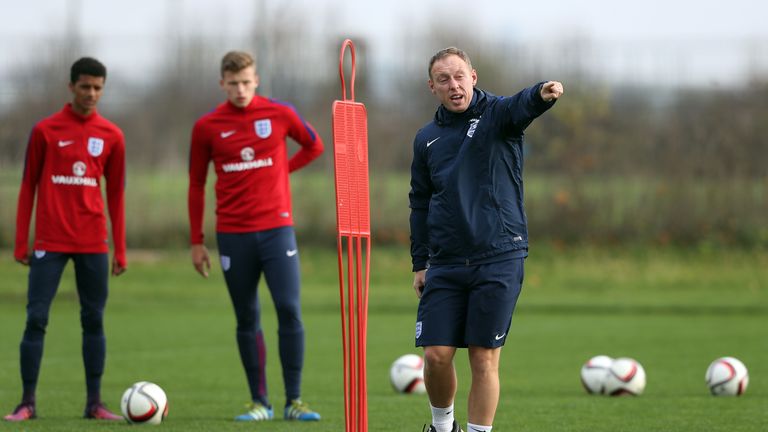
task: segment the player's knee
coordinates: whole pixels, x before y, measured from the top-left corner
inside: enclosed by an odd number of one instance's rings
[[[442,349],[439,347],[425,347],[424,359],[429,368],[441,368],[448,367],[452,365],[453,357],[453,351],[451,350]]]
[[[261,308],[254,304],[235,304],[235,313],[237,328],[237,332],[256,332],[261,330]]]
[[[260,328],[255,318],[238,318],[236,330],[238,335],[243,334],[255,335]]]
[[[470,356],[470,364],[473,375],[492,375],[498,373],[498,356],[490,350],[486,351],[484,350],[481,352],[473,352]]]
[[[98,335],[103,334],[103,322],[102,315],[99,314],[94,316],[92,315],[83,316],[81,319],[81,324],[84,335]]]
[[[25,332],[29,334],[45,334],[48,322],[48,314],[40,312],[29,312],[27,318]]]
[[[280,326],[286,329],[297,328],[301,328],[302,325],[300,309],[297,303],[291,302],[276,304],[275,306]]]
[[[257,310],[253,308],[249,308],[247,309],[240,309],[236,311],[237,332],[254,332],[260,329],[260,316]]]
[[[284,323],[280,323],[278,331],[279,336],[284,337],[294,337],[299,336],[303,337],[304,329],[302,323],[294,321],[288,324]]]
[[[490,376],[498,374],[498,366],[492,362],[487,360],[484,360],[472,363],[471,368],[472,374],[475,376],[481,375],[482,376]]]

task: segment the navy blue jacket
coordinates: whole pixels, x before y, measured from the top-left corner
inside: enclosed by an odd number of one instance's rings
[[[426,268],[430,264],[480,264],[508,258],[526,256],[528,245],[527,222],[523,202],[523,132],[530,123],[553,105],[555,101],[545,102],[540,95],[542,82],[510,97],[501,97],[476,89],[468,109],[462,113],[453,113],[441,105],[437,110],[434,120],[418,131],[414,141],[414,155],[411,170],[410,208],[411,252],[414,272]]]

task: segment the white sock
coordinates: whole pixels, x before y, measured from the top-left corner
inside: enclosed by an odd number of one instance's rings
[[[454,406],[452,403],[449,407],[441,408],[435,407],[430,404],[431,409],[432,413],[432,424],[435,428],[437,432],[451,432],[454,420]]]
[[[472,424],[473,423],[467,423],[467,432],[491,432],[492,428],[492,426],[488,426]]]

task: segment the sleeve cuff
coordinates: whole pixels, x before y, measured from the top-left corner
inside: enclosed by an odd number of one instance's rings
[[[426,260],[419,260],[413,262],[412,271],[415,272],[423,270],[428,268],[428,261]]]

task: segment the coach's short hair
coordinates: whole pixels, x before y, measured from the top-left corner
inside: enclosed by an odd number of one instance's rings
[[[249,53],[241,51],[230,51],[223,56],[221,63],[221,74],[223,78],[225,72],[231,72],[236,73],[250,66],[257,67],[254,58]]]
[[[106,67],[100,62],[94,58],[88,57],[82,57],[72,64],[70,72],[70,81],[72,84],[76,83],[81,75],[87,75],[97,77],[103,77],[106,81],[107,72]]]
[[[432,78],[431,74],[431,70],[435,62],[440,60],[451,55],[454,55],[460,57],[469,67],[471,71],[472,65],[469,57],[467,53],[459,48],[451,46],[451,47],[446,48],[439,51],[430,59],[428,70],[428,75],[430,79]]]

